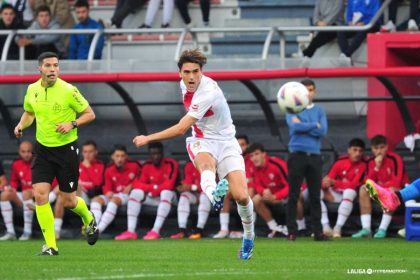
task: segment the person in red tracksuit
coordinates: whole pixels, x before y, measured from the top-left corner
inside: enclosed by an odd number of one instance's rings
[[[111,156],[113,162],[105,169],[105,182],[102,188],[103,194],[93,198],[91,202],[91,210],[95,217],[98,224],[99,232],[103,232],[114,219],[119,206],[127,204],[133,181],[140,175],[142,167],[138,161],[133,161],[128,159],[128,155],[125,146],[121,145],[116,145]],[[107,205],[106,211],[102,214],[102,206]]]
[[[157,214],[153,228],[142,238],[145,240],[156,239],[160,239],[160,230],[165,220],[171,209],[172,202],[176,199],[175,187],[177,183],[178,173],[178,162],[172,158],[164,157],[162,142],[152,142],[148,147],[150,159],[144,163],[141,175],[133,184],[133,189],[130,194],[127,209],[128,226],[126,231],[115,237],[116,240],[138,239],[136,231],[138,217],[142,205],[158,206],[157,210]]]
[[[364,141],[358,138],[355,138],[350,140],[347,151],[347,154],[340,157],[335,161],[327,175],[323,179],[322,183],[321,204],[321,220],[324,235],[336,238],[341,237],[341,228],[345,223],[353,208],[353,202],[357,195],[358,189],[363,183],[367,166],[364,154],[365,145]],[[332,230],[329,223],[328,211],[324,201],[332,203],[340,203],[338,210],[338,214],[336,224]]]
[[[255,190],[255,194],[252,198],[256,212],[265,220],[271,232],[268,237],[274,237],[276,232],[281,232],[285,233],[285,226],[279,226],[274,218],[268,205],[284,204],[286,203],[289,189],[287,178],[288,171],[286,162],[279,158],[270,156],[265,152],[265,148],[260,143],[253,143],[248,149],[251,161],[255,167],[252,174],[253,180],[253,186]]]
[[[371,148],[373,156],[368,160],[367,175],[365,180],[370,179],[376,182],[382,186],[395,192],[403,187],[408,182],[402,158],[397,154],[388,150],[387,140],[385,136],[381,135],[376,135],[371,140]],[[361,217],[362,229],[358,232],[352,235],[353,238],[371,237],[371,221],[372,203],[368,193],[365,187],[359,189],[359,200]],[[373,238],[385,238],[387,230],[392,218],[392,213],[383,212],[382,219],[380,225]]]

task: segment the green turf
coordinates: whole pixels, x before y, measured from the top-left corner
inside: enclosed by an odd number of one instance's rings
[[[420,279],[420,242],[409,242],[399,239],[372,240],[374,239],[354,240],[347,238],[330,242],[315,242],[308,238],[291,242],[284,239],[272,239],[258,238],[256,244],[253,260],[247,261],[240,261],[235,258],[240,244],[240,240],[170,240],[146,241],[123,241],[101,240],[94,246],[87,245],[85,241],[73,240],[62,240],[58,242],[60,255],[56,257],[40,257],[34,255],[40,250],[42,242],[38,240],[25,242],[13,241],[0,243],[0,279],[153,279],[266,279]],[[353,270],[364,269],[366,273],[371,269],[406,270],[402,273],[348,274]]]

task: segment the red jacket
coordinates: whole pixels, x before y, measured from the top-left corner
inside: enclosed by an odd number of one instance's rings
[[[245,169],[247,184],[248,188],[255,188],[254,184],[254,180],[253,175],[255,167],[250,158],[247,154],[244,158],[245,164]]]
[[[176,181],[178,177],[179,165],[177,161],[171,158],[163,158],[159,166],[155,166],[151,161],[147,161],[144,163],[140,178],[136,179],[133,183],[133,188],[140,189],[146,192],[151,194],[151,196],[156,197],[160,195],[163,190],[174,190],[177,182]]]
[[[83,163],[84,162],[80,162],[79,167],[79,182],[78,180],[79,186],[80,186],[86,191],[96,188],[100,188],[102,186],[104,179],[104,171],[105,167],[102,161],[98,160],[96,160],[92,162],[90,167],[86,167]]]
[[[332,188],[338,191],[341,191],[345,189],[353,189],[355,190],[359,187],[364,183],[364,178],[366,173],[367,165],[363,159],[358,162],[352,162],[348,155],[344,155],[335,161],[327,175],[327,176],[336,181],[335,182]]]
[[[201,186],[200,184],[201,180],[201,176],[198,170],[197,170],[192,162],[187,162],[184,167],[184,178],[182,181],[183,184],[190,185],[196,185],[197,187],[197,192],[202,192]]]
[[[19,159],[12,162],[11,171],[10,186],[13,188],[17,191],[23,191],[27,190],[32,189],[32,181],[31,166],[31,162],[26,162],[21,159]]]
[[[281,200],[287,197],[289,188],[287,177],[288,172],[287,165],[285,161],[281,159],[276,157],[272,157],[267,155],[263,167],[254,167],[252,176],[254,179],[254,185],[255,189],[258,194],[263,194],[264,189],[268,188],[275,195],[277,200]]]
[[[103,194],[106,194],[110,192],[117,193],[123,192],[126,187],[132,184],[135,179],[140,175],[141,170],[141,166],[139,162],[135,161],[127,161],[120,171],[115,164],[112,164],[106,168],[105,173],[105,183],[103,187]]]
[[[380,185],[387,188],[391,187],[399,189],[403,187],[406,179],[404,165],[401,157],[397,154],[393,152],[388,151],[385,156],[382,163],[381,168],[377,172],[375,169],[375,164],[374,157],[371,157],[368,161],[368,170],[366,179],[370,179],[376,182]]]

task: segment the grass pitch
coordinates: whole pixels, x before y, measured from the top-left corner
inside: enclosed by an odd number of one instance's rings
[[[240,245],[240,240],[214,240],[210,239],[192,240],[123,241],[101,240],[94,246],[90,246],[83,240],[62,240],[58,242],[60,255],[56,257],[40,257],[34,255],[41,250],[42,240],[0,242],[0,279],[50,279],[73,280],[108,279],[237,279],[245,280],[256,279],[420,279],[420,242],[410,242],[400,239],[375,240],[371,239],[357,240],[346,238],[329,242],[315,242],[308,238],[301,238],[294,242],[283,239],[273,239],[257,238],[253,258],[249,261],[240,261],[235,258]]]

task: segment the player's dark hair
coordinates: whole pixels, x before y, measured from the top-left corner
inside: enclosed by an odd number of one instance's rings
[[[116,144],[113,149],[112,154],[117,151],[122,151],[126,153],[127,153],[127,150],[125,146],[120,144]]]
[[[0,13],[4,11],[5,9],[9,9],[13,10],[16,15],[16,10],[13,5],[9,4],[10,3],[6,3],[2,5],[0,9]]]
[[[88,10],[90,7],[89,2],[86,0],[77,0],[74,5],[74,8],[86,7]]]
[[[249,144],[249,140],[248,136],[244,134],[239,134],[241,135],[237,135],[236,138],[236,139],[240,140],[238,139],[242,139],[245,140],[246,143]]]
[[[265,152],[265,150],[264,146],[260,143],[252,143],[247,149],[247,154],[252,153],[258,150],[262,152]]]
[[[301,81],[301,85],[302,84],[305,86],[313,86],[315,89],[316,85],[315,87],[315,82],[313,80],[309,79],[305,79]]]
[[[84,146],[86,146],[91,145],[95,147],[95,149],[97,149],[97,145],[95,141],[91,140],[88,140],[84,142],[83,145]]]
[[[371,146],[376,146],[382,144],[387,144],[387,139],[384,135],[378,134],[379,135],[375,135],[371,140]]]
[[[59,59],[58,55],[54,52],[45,52],[41,53],[38,57],[38,64],[41,65],[42,65],[44,59],[49,58],[55,57],[55,58]]]
[[[194,63],[199,65],[200,69],[207,63],[207,59],[205,55],[198,49],[195,49],[191,50],[185,50],[181,55],[178,61],[178,67],[180,71],[184,63]]]
[[[358,138],[354,138],[349,141],[348,147],[359,147],[363,149],[365,149],[365,143],[362,139]]]
[[[152,149],[160,149],[158,150],[163,151],[163,146],[162,142],[153,142],[149,144],[148,147],[149,152]]]
[[[51,11],[49,7],[50,6],[45,5],[41,5],[36,9],[35,16],[36,17],[38,16],[40,12],[48,12],[48,13],[51,17]]]

